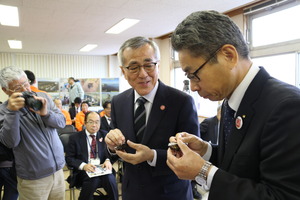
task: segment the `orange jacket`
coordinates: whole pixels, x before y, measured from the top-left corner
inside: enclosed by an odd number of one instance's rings
[[[66,121],[66,125],[71,125],[72,123],[71,116],[70,118],[70,113],[67,111],[63,109],[61,109],[61,111],[65,117]]]
[[[30,85],[31,91],[36,92],[42,92],[46,93],[46,91],[40,90],[36,87],[32,85],[31,86]]]
[[[83,125],[84,127],[84,123],[85,113],[82,111],[80,111],[80,112],[76,114],[75,125],[75,126],[77,130],[78,131],[82,131]]]

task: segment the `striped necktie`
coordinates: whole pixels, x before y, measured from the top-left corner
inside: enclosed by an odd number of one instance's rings
[[[144,132],[146,127],[146,112],[144,104],[147,100],[145,98],[141,97],[140,96],[137,100],[138,105],[139,105],[135,112],[134,119],[134,130],[136,134],[137,140],[139,142],[141,142],[143,137]]]

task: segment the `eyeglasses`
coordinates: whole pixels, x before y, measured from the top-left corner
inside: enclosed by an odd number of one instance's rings
[[[99,125],[100,123],[100,121],[92,121],[91,120],[87,121],[87,124],[92,125],[96,124],[94,125]]]
[[[23,84],[15,86],[15,88],[13,89],[7,89],[10,91],[14,93],[15,92],[21,92],[24,87],[25,89],[30,87],[30,85],[27,79]]]
[[[213,58],[214,58],[217,53],[221,48],[221,47],[219,48],[212,54],[211,55],[197,70],[192,73],[187,73],[187,71],[185,75],[188,76],[186,77],[192,81],[197,82],[201,81],[200,80],[200,79],[197,75],[197,74],[200,70],[201,69]]]
[[[132,64],[126,67],[123,68],[126,68],[130,73],[134,74],[137,74],[140,70],[140,69],[142,66],[147,73],[148,73],[152,72],[155,68],[157,64],[157,62],[148,62],[142,65],[138,64]]]

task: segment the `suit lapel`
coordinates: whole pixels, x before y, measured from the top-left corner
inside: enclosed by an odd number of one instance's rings
[[[88,162],[88,155],[89,151],[88,153],[87,141],[87,137],[85,131],[81,131],[80,133],[79,131],[80,137],[79,143],[83,151],[84,158],[86,159],[85,162]]]
[[[247,133],[248,128],[255,114],[255,102],[259,97],[261,95],[263,86],[267,80],[270,76],[262,67],[251,83],[245,93],[237,112],[236,113],[235,118],[243,122],[239,130],[235,125],[233,132],[230,136],[227,148],[223,155],[220,151],[224,152],[223,127],[222,125],[221,129],[222,133],[220,139],[220,147],[219,152],[221,156],[219,158],[219,162],[221,159],[221,163],[220,167],[225,170],[229,170],[228,169],[231,163],[234,155],[241,144],[244,138]]]
[[[132,141],[136,142],[136,137],[134,129],[134,91],[132,88],[127,95],[126,93],[126,98],[124,99],[123,104],[125,116],[126,116],[128,121],[128,125],[127,128],[128,132],[126,132],[127,136],[126,140],[127,139],[128,139]]]
[[[145,130],[144,136],[142,142],[142,144],[147,144],[147,143],[152,136],[157,127],[165,113],[168,107],[167,97],[168,93],[167,88],[162,82],[159,82],[159,86],[154,99],[152,107],[150,113],[149,118],[147,122],[147,126]]]

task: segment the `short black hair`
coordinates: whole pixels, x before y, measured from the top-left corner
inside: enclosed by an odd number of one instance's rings
[[[26,74],[29,81],[30,85],[34,84],[35,80],[36,80],[35,77],[34,73],[28,70],[24,70],[25,74]]]
[[[80,106],[81,110],[82,108],[83,103],[84,104],[87,104],[89,108],[90,105],[88,101],[83,101]]]
[[[84,122],[86,123],[89,115],[92,113],[95,113],[99,115],[99,119],[100,117],[100,115],[96,112],[92,111],[88,111],[85,115]]]
[[[74,100],[74,103],[79,103],[80,105],[82,101],[80,97],[76,97]]]
[[[104,109],[107,108],[108,104],[111,104],[111,101],[107,100],[109,101],[106,101],[103,103],[103,107]]]

